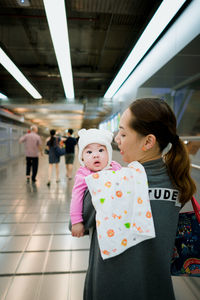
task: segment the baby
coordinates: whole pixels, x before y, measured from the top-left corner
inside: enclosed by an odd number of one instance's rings
[[[82,129],[78,132],[79,138],[78,144],[79,148],[79,155],[78,155],[81,166],[76,173],[74,186],[72,192],[72,196],[70,210],[70,214],[72,226],[72,236],[80,237],[84,235],[84,228],[82,215],[83,201],[84,193],[87,188],[87,185],[85,181],[85,177],[93,173],[103,170],[113,170],[115,171],[121,169],[121,165],[112,160],[112,150],[111,143],[113,138],[113,134],[109,131],[100,129]]]

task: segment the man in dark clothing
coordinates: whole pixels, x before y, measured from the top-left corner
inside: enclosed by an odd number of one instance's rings
[[[66,140],[64,141],[66,149],[65,159],[66,169],[66,175],[70,181],[72,179],[72,175],[73,165],[75,154],[75,145],[77,144],[77,140],[76,139],[72,137],[73,131],[73,129],[68,129],[68,133],[67,134],[68,136]]]

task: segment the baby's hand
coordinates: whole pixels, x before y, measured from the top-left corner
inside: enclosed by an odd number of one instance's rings
[[[71,229],[72,233],[72,236],[76,237],[80,237],[84,236],[84,231],[85,231],[83,223],[79,223],[72,225],[72,231]]]

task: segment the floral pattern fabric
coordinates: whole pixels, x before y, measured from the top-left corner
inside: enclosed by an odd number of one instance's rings
[[[155,237],[155,232],[149,197],[148,192],[148,184],[145,170],[139,162],[135,161],[117,171],[106,170],[91,174],[85,178],[87,185],[92,197],[92,201],[96,211],[96,223],[98,239],[101,255],[104,260],[118,255],[133,246],[145,240]]]

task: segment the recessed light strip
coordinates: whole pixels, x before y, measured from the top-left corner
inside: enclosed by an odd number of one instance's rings
[[[148,50],[159,36],[175,15],[182,6],[186,0],[181,0],[177,1],[171,0],[164,0],[161,4],[151,20],[142,34],[135,46],[132,50],[122,67],[114,79],[104,96],[104,98],[112,98],[113,96],[124,82]]]
[[[0,100],[8,100],[8,97],[1,93],[0,94]]]
[[[30,83],[22,73],[1,48],[0,49],[0,62],[11,75],[21,84],[23,88],[27,90],[27,91],[33,98],[38,99],[42,98],[42,97],[38,92]]]
[[[66,17],[65,2],[64,0],[55,1],[49,0],[43,0],[46,14],[49,27],[57,60],[65,93],[66,98],[74,99],[74,92],[72,72],[70,53],[68,33],[67,21]]]
[[[17,2],[20,6],[25,7],[31,6],[30,5],[30,4],[29,0],[17,0]]]

